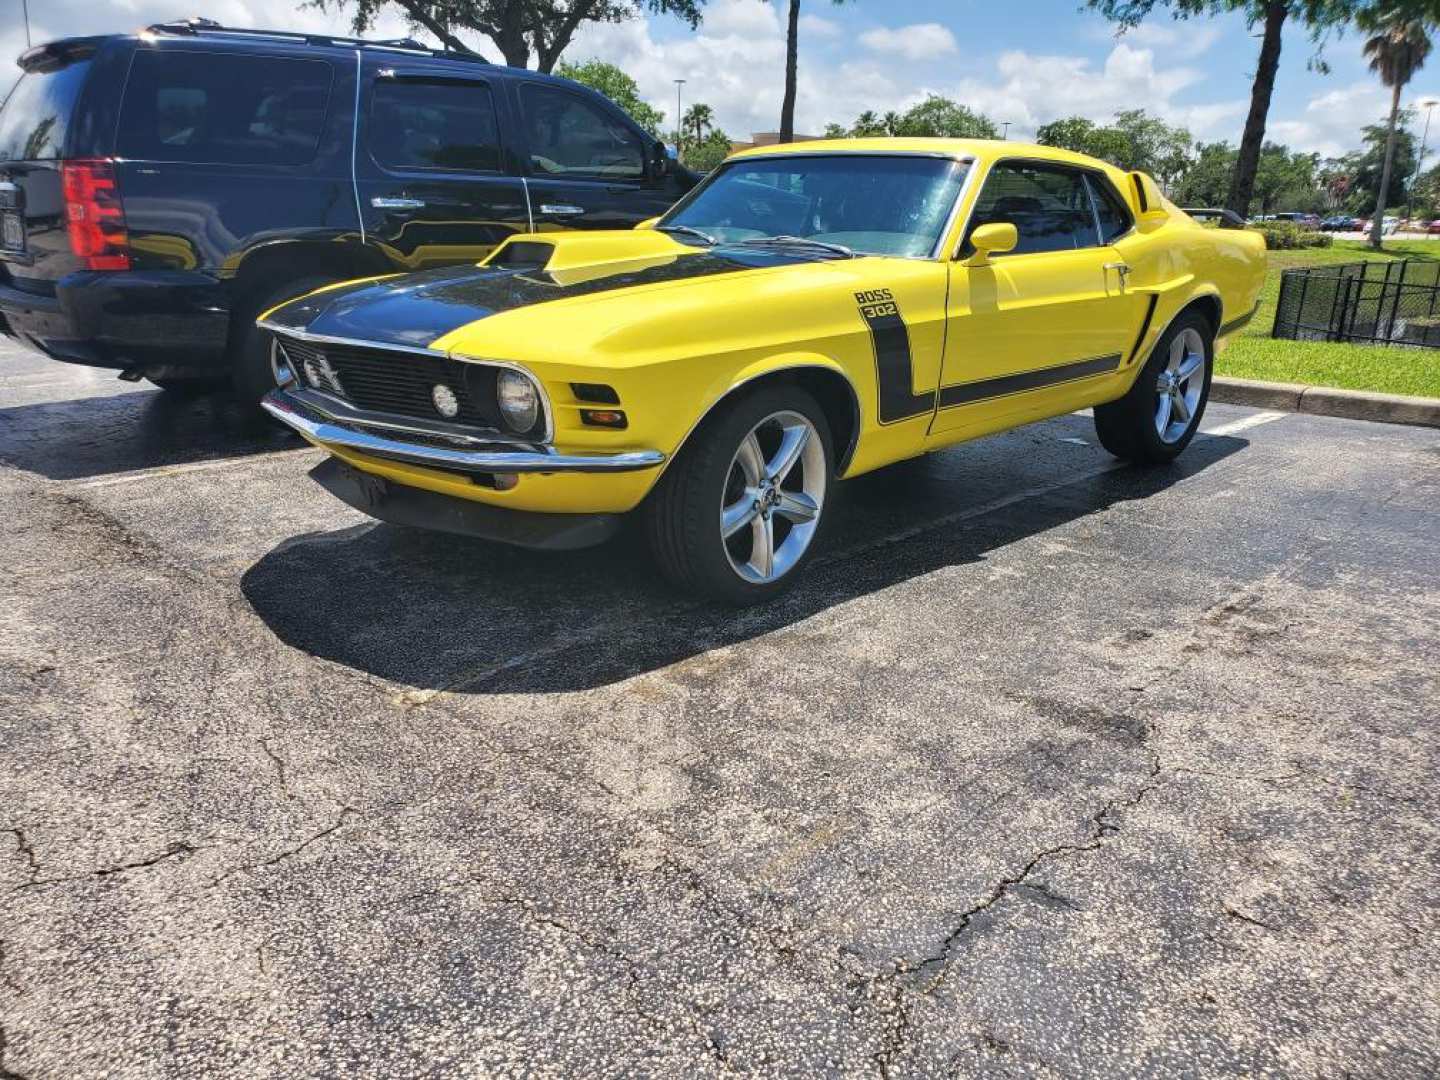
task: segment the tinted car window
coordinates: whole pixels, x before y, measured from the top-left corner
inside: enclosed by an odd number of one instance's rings
[[[234,164],[302,164],[314,158],[325,120],[331,83],[331,67],[323,61],[218,53],[142,50],[135,54],[122,104],[117,145],[119,155],[136,159]]]
[[[696,194],[665,219],[664,224],[687,225],[729,242],[784,235],[804,237],[842,245],[863,253],[908,256],[929,255],[941,237],[968,165],[948,159],[897,155],[841,153],[825,155],[779,155],[769,158],[737,159],[723,166]]]
[[[66,131],[90,68],[89,60],[72,63],[55,71],[27,73],[21,77],[0,111],[0,159],[11,160],[53,159],[62,156]]]
[[[638,136],[616,116],[575,94],[551,87],[528,83],[521,87],[520,95],[532,169],[542,175],[586,175],[638,178],[644,173],[644,148]]]
[[[1082,174],[1068,169],[1011,162],[997,165],[987,177],[972,217],[970,231],[984,224],[1009,222],[1016,226],[1019,238],[1014,254],[1066,250],[1097,246],[1097,237],[1093,212]]]
[[[490,89],[485,84],[444,80],[380,80],[375,86],[370,119],[369,137],[372,154],[380,164],[397,168],[432,168],[468,171],[495,171],[500,169],[500,149],[494,104]]]
[[[1088,175],[1087,180],[1094,197],[1096,211],[1100,225],[1102,243],[1109,244],[1129,230],[1133,222],[1128,210],[1109,184],[1093,175]]]

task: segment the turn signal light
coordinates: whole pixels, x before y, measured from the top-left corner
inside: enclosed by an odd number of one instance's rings
[[[619,410],[605,410],[583,409],[579,411],[583,422],[588,425],[622,429],[627,427],[627,420],[624,412]]]
[[[66,209],[67,228],[71,249],[88,270],[128,270],[131,264],[124,211],[116,181],[113,162],[108,159],[75,159],[61,162],[62,191]]]

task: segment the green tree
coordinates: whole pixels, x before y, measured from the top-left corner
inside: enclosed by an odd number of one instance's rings
[[[849,132],[850,136],[857,138],[881,136],[892,133],[887,131],[881,119],[872,111],[867,110],[857,117]]]
[[[996,138],[999,132],[996,124],[989,118],[949,99],[931,93],[926,99],[907,110],[899,119],[898,129],[893,134],[912,137]]]
[[[1225,203],[1237,155],[1236,148],[1225,142],[1197,144],[1195,159],[1176,184],[1175,198],[1181,205],[1193,207],[1220,207]]]
[[[708,104],[696,103],[686,110],[680,129],[688,136],[691,145],[697,146],[705,140],[706,132],[714,128],[714,115],[713,110]]]
[[[1310,211],[1322,204],[1316,177],[1319,160],[1318,155],[1293,152],[1287,147],[1267,142],[1263,147],[1257,170],[1254,195],[1259,201],[1259,212],[1268,214],[1280,209]]]
[[[386,10],[395,9],[415,27],[431,33],[448,49],[472,54],[476,52],[458,35],[467,32],[490,37],[508,65],[527,67],[533,55],[541,72],[551,72],[581,26],[590,23],[618,23],[647,12],[673,14],[695,29],[701,21],[704,0],[306,0],[305,6],[327,11],[352,11],[352,29],[358,34],[366,32]]]
[[[731,141],[726,133],[718,129],[712,129],[701,139],[693,144],[687,149],[685,163],[690,169],[703,173],[709,172],[719,165],[731,152]]]
[[[1350,177],[1348,202],[1352,210],[1383,219],[1380,197],[1389,132],[1388,123],[1378,123],[1365,126],[1361,133],[1365,150],[1345,156],[1341,164]],[[1407,129],[1412,113],[1403,109],[1398,119],[1394,145],[1392,167],[1383,201],[1384,205],[1397,205],[1405,198],[1405,180],[1415,167],[1417,145],[1414,135]]]
[[[800,0],[789,0],[786,45],[786,65],[780,124],[779,141],[784,144],[793,141],[794,131],[794,115],[797,87],[798,53],[798,27],[800,11]],[[831,0],[837,6],[846,0]]]
[[[577,64],[561,62],[555,70],[555,74],[571,79],[603,94],[621,108],[645,130],[658,138],[665,114],[641,99],[636,81],[617,66],[597,59],[590,59]]]
[[[832,122],[826,124],[823,130],[823,137],[827,139],[843,139],[851,137],[850,132],[844,125]]]
[[[1169,125],[1141,109],[1118,112],[1112,125],[1101,126],[1082,116],[1063,118],[1041,126],[1037,131],[1037,142],[1062,147],[1103,159],[1127,170],[1142,170],[1155,176],[1167,189],[1188,167],[1191,161],[1191,136],[1187,130]]]
[[[1362,22],[1366,29],[1373,32],[1363,47],[1370,67],[1392,91],[1383,166],[1377,192],[1377,204],[1371,225],[1370,245],[1377,250],[1382,246],[1383,218],[1387,203],[1394,160],[1401,94],[1413,76],[1423,65],[1431,49],[1431,43],[1422,21],[1392,12],[1379,17],[1367,16]],[[1408,175],[1407,169],[1399,175]]]
[[[1378,8],[1435,9],[1437,0],[1086,0],[1088,5],[1119,25],[1122,30],[1136,26],[1158,6],[1167,7],[1176,18],[1210,16],[1236,11],[1244,12],[1251,24],[1263,24],[1262,43],[1251,90],[1251,101],[1226,202],[1227,207],[1243,215],[1251,200],[1264,140],[1265,129],[1281,52],[1282,31],[1288,19],[1296,21],[1309,30],[1313,42],[1321,43],[1329,32],[1343,28],[1360,12]]]

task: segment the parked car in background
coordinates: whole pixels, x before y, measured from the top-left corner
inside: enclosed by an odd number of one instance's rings
[[[339,286],[284,303],[261,318],[285,383],[264,400],[269,412],[333,455],[311,474],[334,495],[380,519],[540,547],[577,548],[614,536],[623,515],[640,507],[659,568],[682,586],[740,605],[769,599],[794,581],[830,518],[836,480],[1028,422],[1092,406],[1098,439],[1114,455],[1146,464],[1172,461],[1193,438],[1206,404],[1216,346],[1252,318],[1265,276],[1265,239],[1254,230],[1206,228],[1166,201],[1152,178],[1057,148],[994,140],[859,139],[758,148],[733,156],[652,227],[618,232],[511,238],[482,265]]]
[[[1347,215],[1336,215],[1322,220],[1319,227],[1322,231],[1339,232],[1355,231],[1360,223],[1356,219]]]
[[[118,370],[128,379],[147,378],[161,386],[190,388],[226,380],[255,401],[276,385],[266,340],[254,326],[258,312],[330,282],[481,260],[512,235],[562,230],[627,228],[663,212],[697,180],[610,100],[571,81],[428,49],[413,41],[371,41],[229,28],[194,20],[153,26],[143,34],[72,38],[32,48],[20,57],[22,75],[0,111],[0,330],[58,360]]]

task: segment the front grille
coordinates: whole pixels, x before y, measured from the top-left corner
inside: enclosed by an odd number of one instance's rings
[[[401,351],[305,341],[283,336],[280,342],[291,362],[291,368],[304,386],[340,398],[356,408],[427,420],[494,429],[502,428],[495,392],[497,369],[487,365],[463,363],[438,353],[433,356]],[[438,383],[451,388],[460,409],[455,417],[444,416],[435,405],[433,390]],[[326,363],[338,381],[340,390],[325,375]]]

